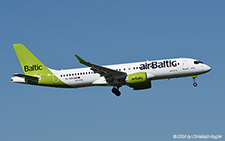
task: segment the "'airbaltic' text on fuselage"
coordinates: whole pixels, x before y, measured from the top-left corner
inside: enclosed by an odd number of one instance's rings
[[[164,68],[176,67],[178,65],[177,62],[178,61],[173,60],[175,61],[169,60],[164,61],[158,62],[154,61],[150,63],[147,63],[147,62],[144,64],[140,64],[140,70],[148,69],[153,68],[151,69]]]

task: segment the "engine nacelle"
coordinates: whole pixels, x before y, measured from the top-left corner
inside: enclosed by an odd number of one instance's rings
[[[130,74],[127,76],[127,80],[128,86],[133,88],[134,90],[138,90],[151,88],[151,81],[149,81],[146,73],[144,72],[141,72],[137,73]]]

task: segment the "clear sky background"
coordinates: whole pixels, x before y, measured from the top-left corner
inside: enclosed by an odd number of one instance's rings
[[[1,50],[0,54],[1,64],[0,121],[0,141],[60,141],[64,140],[69,141],[104,141],[127,140],[131,141],[172,140],[174,134],[217,134],[225,136],[225,87],[224,83],[225,77],[225,55],[225,2],[221,0],[175,0],[135,1],[131,0],[95,1],[90,0],[52,1],[33,1],[14,0],[0,2],[0,36]],[[111,93],[111,87],[94,87],[74,89],[60,89],[10,83],[10,79],[13,72],[23,73],[20,65],[12,46],[15,43],[22,43],[47,66],[54,69],[85,67],[77,61],[73,54],[78,54],[88,61],[101,65],[150,60],[178,57],[187,57],[199,59],[212,67],[212,71],[197,78],[198,88],[192,86],[193,80],[189,78],[183,78],[168,80],[152,81],[152,89],[134,91],[127,86],[121,87],[122,95],[118,98]]]

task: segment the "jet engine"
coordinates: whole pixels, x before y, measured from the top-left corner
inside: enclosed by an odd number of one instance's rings
[[[151,88],[151,80],[150,82],[149,77],[147,73],[145,72],[138,72],[140,73],[136,73],[130,74],[128,75],[126,81],[127,79],[128,86],[133,88],[134,90],[138,90]]]

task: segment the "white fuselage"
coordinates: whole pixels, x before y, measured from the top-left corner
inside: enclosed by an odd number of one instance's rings
[[[133,73],[142,72],[146,72],[148,80],[167,79],[174,78],[191,76],[198,75],[205,73],[211,70],[211,68],[207,65],[195,59],[185,58],[177,58],[175,59],[158,60],[154,61],[148,61],[132,63],[128,63],[115,65],[111,65],[103,66],[104,67],[123,72],[127,73],[128,75]],[[51,70],[60,80],[66,84],[75,88],[81,87],[94,86],[108,86],[111,84],[108,84],[104,76],[100,76],[100,74],[96,73],[95,73],[89,68],[80,68],[78,69],[58,70]],[[58,81],[58,79],[53,79],[53,80],[56,84]]]

